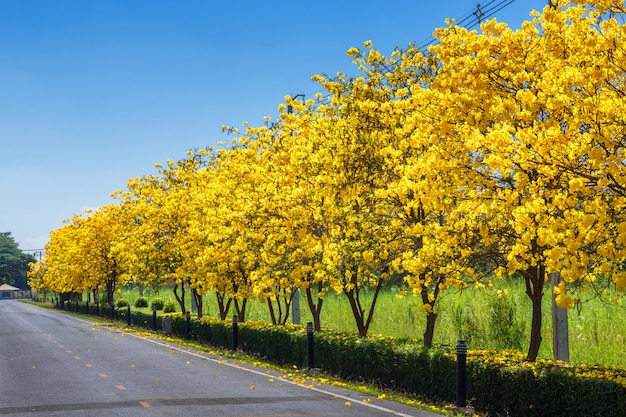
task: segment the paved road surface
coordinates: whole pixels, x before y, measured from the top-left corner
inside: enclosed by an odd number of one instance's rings
[[[0,305],[0,416],[40,417],[159,416],[191,417],[224,416],[252,417],[267,416],[289,417],[304,416],[393,416],[434,417],[439,416],[393,402],[368,397],[359,393],[297,379],[273,371],[194,351],[174,344],[121,332],[54,311],[47,310],[14,300],[1,300]]]

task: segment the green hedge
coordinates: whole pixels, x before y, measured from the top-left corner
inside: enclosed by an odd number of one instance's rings
[[[518,352],[494,351],[469,351],[468,356],[468,401],[477,411],[491,416],[566,417],[576,416],[595,417],[626,417],[626,370],[607,367],[582,365],[576,366],[556,361],[540,360],[535,363],[524,362],[524,356]],[[416,340],[374,336],[365,339],[353,334],[325,330],[314,334],[314,347],[315,367],[326,373],[354,381],[373,383],[380,387],[396,390],[432,401],[450,403],[455,403],[456,357],[451,349],[440,348],[426,349]],[[276,326],[267,323],[251,322],[238,323],[238,350],[280,365],[307,367],[306,332],[304,327],[292,325]],[[187,317],[179,313],[166,314],[172,318],[173,335],[229,349],[233,346],[232,321],[206,317],[201,319],[190,317],[187,335]],[[152,328],[152,315],[131,310],[131,321],[133,325]],[[127,308],[116,309],[116,318],[126,322]],[[111,306],[100,306],[100,316],[110,317]],[[161,331],[162,315],[157,318],[157,329]],[[95,305],[89,305],[89,313],[95,314]],[[79,306],[79,310],[84,311],[86,306]]]
[[[626,370],[608,367],[581,365],[576,366],[556,361],[540,360],[535,363],[524,362],[524,356],[518,352],[481,351],[472,353],[468,358],[468,395],[472,397],[473,405],[479,410],[495,415],[528,416],[587,416],[626,416]]]

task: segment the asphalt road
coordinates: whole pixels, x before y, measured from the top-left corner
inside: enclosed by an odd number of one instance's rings
[[[159,416],[191,417],[226,416],[250,417],[269,416],[289,417],[304,416],[395,416],[434,417],[438,415],[386,400],[382,400],[344,389],[330,386],[190,349],[173,343],[128,333],[57,312],[51,311],[13,300],[1,300],[0,305],[0,416],[40,417]]]

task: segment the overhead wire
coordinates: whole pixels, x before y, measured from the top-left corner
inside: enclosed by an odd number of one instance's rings
[[[490,18],[503,9],[516,1],[517,0],[490,0],[483,4],[478,3],[475,8],[466,13],[462,16],[454,20],[454,25],[468,29],[472,29],[484,21]],[[415,45],[419,50],[424,50],[429,46],[434,44],[438,41],[432,35]]]
[[[490,0],[483,3],[478,3],[475,8],[467,12],[458,18],[454,20],[454,25],[468,29],[472,29],[486,20],[491,18],[503,9],[516,1],[517,0]],[[432,35],[418,43],[415,44],[416,48],[424,52],[428,47],[437,43],[437,39]],[[321,98],[320,102],[325,102],[332,94],[329,93]],[[315,93],[303,94],[303,99],[314,95]]]

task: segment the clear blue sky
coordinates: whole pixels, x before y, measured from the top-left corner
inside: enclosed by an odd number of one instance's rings
[[[127,179],[155,173],[154,164],[183,158],[187,149],[206,147],[226,138],[221,132],[222,125],[241,126],[242,122],[260,126],[265,115],[274,116],[285,94],[313,94],[319,89],[309,78],[318,73],[354,72],[345,50],[371,39],[375,47],[386,54],[413,41],[420,43],[430,37],[434,28],[443,26],[445,17],[460,18],[474,11],[478,2],[485,8],[503,0],[460,0],[438,1],[412,0],[361,1],[319,0],[315,2],[288,1],[132,0],[0,0],[0,232],[11,232],[22,250],[43,248],[51,231],[62,226],[64,220],[87,209],[112,203],[111,192],[125,188]],[[541,10],[548,0],[512,0],[494,16],[517,29],[532,9]]]

